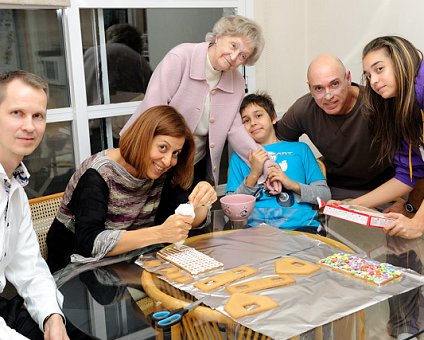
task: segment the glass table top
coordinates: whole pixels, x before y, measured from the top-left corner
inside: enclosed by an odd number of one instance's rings
[[[63,309],[68,321],[74,325],[88,339],[156,339],[157,333],[150,325],[149,316],[155,307],[154,303],[145,292],[141,285],[142,268],[133,263],[137,255],[131,255],[118,260],[109,259],[109,264],[100,266],[86,265],[86,269],[80,269],[59,281],[60,290],[65,297]],[[328,237],[347,245],[356,253],[383,262],[388,262],[400,267],[409,268],[423,275],[424,239],[408,240],[386,236],[382,230],[365,227],[336,219],[327,221]],[[402,333],[417,334],[424,328],[424,303],[422,286],[379,303],[365,310],[365,339],[392,339]],[[232,228],[222,211],[218,210],[213,212],[209,225],[202,230],[193,231],[192,235],[227,230]]]

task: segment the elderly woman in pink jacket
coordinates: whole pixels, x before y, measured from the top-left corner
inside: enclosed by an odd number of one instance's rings
[[[245,82],[237,67],[241,65],[253,65],[261,55],[264,45],[264,41],[260,26],[250,19],[237,15],[222,17],[214,26],[212,32],[207,34],[205,43],[185,43],[172,48],[156,68],[151,78],[143,101],[124,127],[123,131],[135,121],[140,114],[150,107],[161,104],[168,104],[175,107],[185,118],[194,136],[196,148],[195,158],[194,185],[203,179],[218,184],[221,155],[227,138],[233,149],[247,162],[250,150],[254,151],[259,147],[244,129],[238,110],[245,91]],[[164,189],[160,208],[158,214],[159,219],[172,214],[179,203],[184,202],[186,194],[169,183]]]

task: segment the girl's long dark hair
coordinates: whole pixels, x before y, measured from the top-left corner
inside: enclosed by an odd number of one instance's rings
[[[422,142],[423,130],[423,122],[420,108],[417,101],[415,91],[415,80],[423,57],[422,52],[415,48],[413,44],[404,38],[396,36],[383,36],[375,39],[370,42],[363,48],[362,59],[370,52],[383,49],[387,55],[393,62],[398,91],[396,97],[385,99],[376,93],[371,87],[370,80],[365,78],[365,105],[368,109],[369,115],[370,128],[373,135],[373,143],[379,146],[379,151],[378,162],[388,159],[392,160],[396,150],[400,148],[402,141],[410,143],[412,147],[417,149]]]

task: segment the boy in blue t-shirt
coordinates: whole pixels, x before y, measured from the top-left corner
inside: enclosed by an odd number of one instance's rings
[[[272,99],[265,93],[249,94],[243,99],[240,109],[241,118],[245,128],[255,141],[264,147],[249,153],[249,164],[247,164],[235,153],[231,156],[226,194],[237,193],[251,194],[257,197],[254,210],[248,220],[248,225],[255,226],[264,223],[282,229],[304,231],[314,233],[318,232],[320,225],[317,211],[313,209],[313,205],[317,203],[317,196],[325,201],[329,200],[331,195],[325,179],[311,150],[305,143],[281,141],[277,139],[274,128],[277,117]],[[257,180],[262,174],[263,164],[268,158],[274,162],[269,168],[268,178],[272,181],[277,180],[283,184],[283,192],[278,195],[271,195],[263,185],[258,185]]]

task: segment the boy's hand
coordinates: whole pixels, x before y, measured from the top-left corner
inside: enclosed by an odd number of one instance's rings
[[[295,181],[291,180],[284,172],[278,164],[274,163],[269,166],[269,170],[268,177],[271,182],[278,182],[282,183],[283,187],[288,190],[293,191],[299,194],[300,194],[300,188],[299,184]]]
[[[258,149],[254,151],[250,150],[248,155],[249,165],[251,170],[249,174],[246,178],[246,184],[249,186],[254,186],[256,185],[259,178],[262,175],[263,171],[264,164],[269,158],[269,157],[266,151],[260,148],[258,148]]]
[[[260,148],[254,151],[250,150],[249,149],[249,153],[248,157],[252,174],[257,176],[258,178],[261,174],[262,175],[264,163],[269,159],[269,157],[268,153],[264,150]]]

